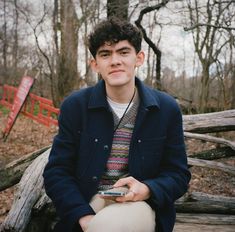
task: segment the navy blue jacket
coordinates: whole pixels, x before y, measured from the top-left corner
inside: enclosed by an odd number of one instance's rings
[[[55,206],[60,219],[56,227],[56,231],[70,232],[79,230],[78,222],[79,218],[86,215],[95,213],[89,205],[92,196],[97,193],[97,189],[99,181],[105,169],[107,160],[109,156],[112,144],[114,123],[112,113],[106,99],[105,84],[101,80],[96,86],[88,88],[75,92],[65,99],[61,107],[61,112],[59,118],[59,131],[54,140],[48,163],[45,168],[44,175],[45,188],[48,195],[52,200]],[[162,92],[151,89],[146,86],[136,77],[136,83],[140,99],[140,103],[129,151],[129,171],[130,175],[149,186],[151,193],[151,197],[147,202],[156,212],[156,231],[169,232],[173,230],[175,219],[174,201],[183,195],[187,190],[190,174],[188,170],[182,125],[182,116],[179,107],[173,98]]]

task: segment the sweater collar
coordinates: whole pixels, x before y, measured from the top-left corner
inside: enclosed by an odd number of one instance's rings
[[[160,108],[160,104],[158,96],[153,90],[145,85],[136,77],[135,80],[136,86],[137,86],[140,99],[140,103],[143,107],[148,108],[150,108],[155,107]],[[98,108],[104,108],[109,109],[109,105],[107,101],[106,96],[105,84],[103,80],[101,80],[92,88],[92,92],[89,101],[88,107],[89,109]]]

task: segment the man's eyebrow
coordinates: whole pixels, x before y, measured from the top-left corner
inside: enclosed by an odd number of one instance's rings
[[[99,54],[105,53],[109,53],[112,51],[108,49],[101,49],[96,53]],[[122,47],[116,50],[118,52],[120,52],[124,50],[128,50],[128,51],[132,49],[129,47],[125,47],[127,46],[123,47]]]
[[[107,53],[112,52],[110,50],[106,49],[102,49],[98,51],[97,54]]]
[[[116,50],[119,52],[125,50],[131,50],[131,48],[129,47],[123,47]]]

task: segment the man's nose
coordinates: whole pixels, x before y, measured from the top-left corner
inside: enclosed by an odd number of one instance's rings
[[[111,57],[111,65],[116,65],[121,63],[120,56],[118,54],[114,53],[113,53]]]

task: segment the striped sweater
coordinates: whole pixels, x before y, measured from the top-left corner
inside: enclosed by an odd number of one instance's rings
[[[113,139],[111,151],[109,158],[106,165],[106,169],[104,174],[101,179],[99,186],[99,190],[105,190],[111,188],[115,182],[119,179],[124,175],[128,173],[128,162],[129,148],[132,135],[134,127],[137,111],[139,103],[138,94],[137,94],[134,100],[134,102],[130,109],[128,110],[114,134]],[[118,124],[119,120],[120,120],[114,111],[112,111],[114,119],[114,129]]]

